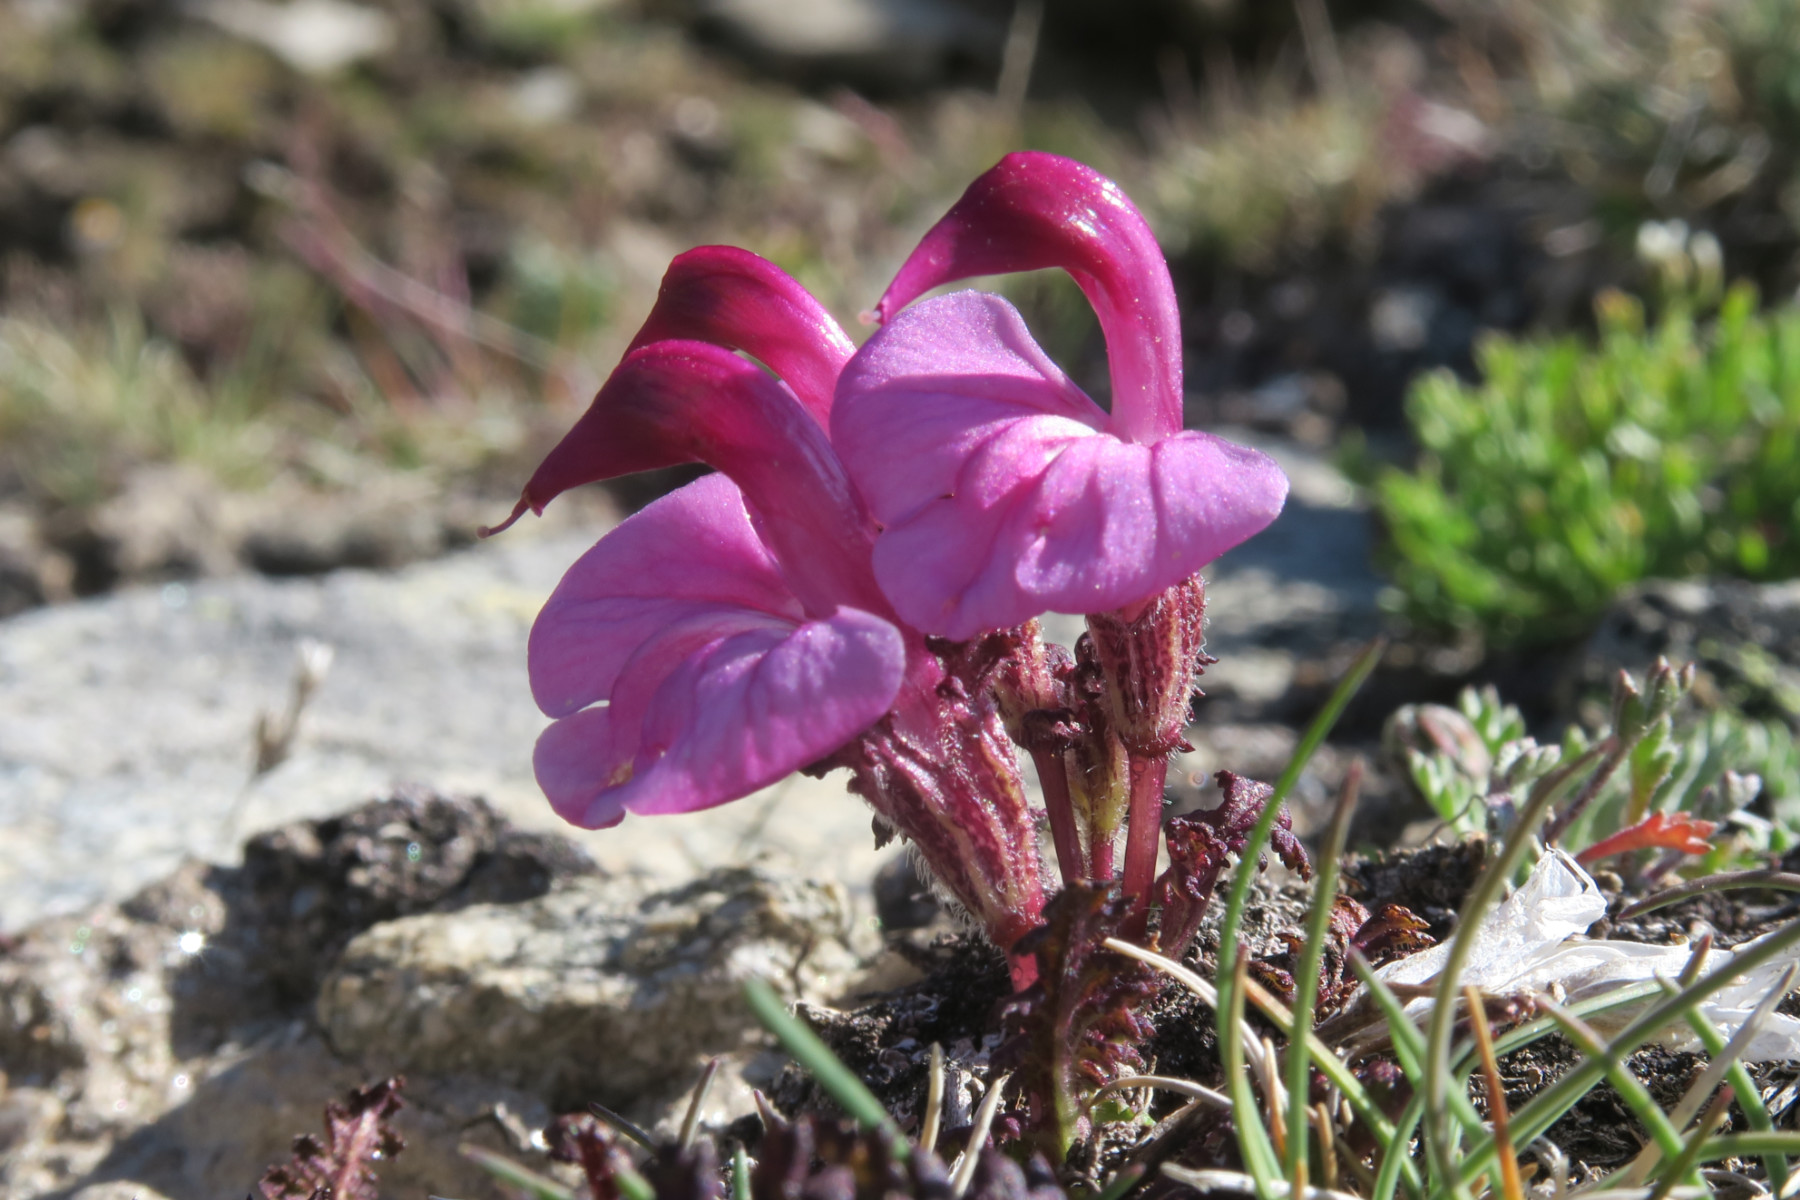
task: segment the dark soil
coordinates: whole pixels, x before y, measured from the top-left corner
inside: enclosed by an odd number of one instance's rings
[[[931,1043],[944,1047],[950,1093],[943,1143],[953,1154],[974,1107],[959,1089],[965,1079],[991,1079],[1007,997],[1005,962],[972,936],[949,936],[908,951],[928,973],[923,980],[843,1012],[813,1008],[805,1013],[835,1051],[862,1076],[908,1131],[915,1130],[924,1104]],[[1479,840],[1347,859],[1342,865],[1344,891],[1369,907],[1399,903],[1427,920],[1438,940],[1454,932],[1456,913],[1482,865],[1486,844]],[[1800,904],[1785,893],[1742,891],[1709,895],[1627,921],[1603,917],[1590,935],[1671,945],[1710,933],[1720,947],[1741,943],[1793,918]],[[1601,1083],[1550,1128],[1545,1139],[1568,1157],[1571,1182],[1596,1179],[1632,1160],[1648,1138],[1614,1089]],[[1146,1070],[1223,1087],[1212,1011],[1179,985],[1169,985],[1148,1006],[1154,1034],[1143,1049]],[[1285,962],[1281,934],[1299,932],[1306,910],[1306,889],[1266,878],[1259,880],[1248,911],[1244,945],[1263,961]],[[1204,1110],[1185,1116],[1178,1127],[1158,1126],[1154,1157],[1198,1167],[1236,1167],[1236,1139],[1226,1117]],[[1553,1036],[1500,1059],[1508,1107],[1515,1111],[1582,1061],[1572,1042]],[[1629,1057],[1628,1067],[1665,1109],[1674,1107],[1706,1064],[1702,1055],[1650,1046]],[[1101,1127],[1073,1152],[1065,1174],[1097,1178],[1144,1151],[1152,1131],[1147,1125],[1117,1124]],[[1751,1072],[1778,1128],[1800,1128],[1800,1064],[1762,1064]],[[791,1067],[774,1097],[784,1111],[836,1111],[810,1079]],[[1217,905],[1212,921],[1185,958],[1205,977],[1215,977],[1217,948]],[[1146,1115],[1161,1123],[1182,1105],[1180,1097],[1157,1092]],[[1635,897],[1619,894],[1619,879],[1603,873],[1598,881],[1614,893],[1613,912]],[[1486,1111],[1486,1094],[1478,1082],[1470,1093],[1479,1111]],[[1756,1163],[1721,1163],[1721,1170],[1761,1170]],[[1744,1116],[1734,1107],[1727,1128],[1743,1128]],[[1365,1060],[1358,1072],[1379,1074],[1379,1060]],[[1782,1011],[1800,1006],[1790,997]]]

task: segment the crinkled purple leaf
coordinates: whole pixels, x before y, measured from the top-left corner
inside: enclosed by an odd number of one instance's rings
[[[404,1105],[399,1096],[405,1080],[394,1077],[378,1083],[353,1089],[343,1102],[329,1101],[325,1108],[325,1132],[322,1139],[309,1134],[296,1137],[289,1163],[269,1167],[258,1185],[266,1200],[376,1200],[381,1190],[373,1163],[398,1154],[405,1141],[389,1122]]]
[[[1132,905],[1115,887],[1079,881],[1064,888],[1043,907],[1043,923],[1020,941],[1017,951],[1035,955],[1039,981],[1010,1001],[1005,1017],[1006,1039],[996,1053],[996,1061],[1016,1069],[1028,1112],[1028,1134],[1039,1149],[1061,1162],[1076,1137],[1085,1132],[1093,1091],[1129,1069],[1142,1067],[1141,1049],[1152,1031],[1147,1003],[1160,991],[1160,979],[1142,964],[1103,947],[1105,939],[1121,935]]]
[[[967,292],[929,300],[906,311],[873,337],[844,369],[833,417],[832,439],[883,529],[874,557],[876,576],[901,617],[922,629],[958,640],[1021,623],[1045,611],[1084,613],[1125,607],[1174,585],[1272,522],[1286,498],[1287,479],[1269,457],[1208,434],[1184,431],[1147,446],[1115,437],[1107,415],[1077,389],[1031,340],[1016,310],[996,296]]]

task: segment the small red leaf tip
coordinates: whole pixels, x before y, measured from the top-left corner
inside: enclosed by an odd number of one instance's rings
[[[1718,828],[1717,823],[1693,817],[1684,813],[1655,813],[1636,824],[1594,843],[1576,855],[1577,862],[1586,865],[1611,857],[1643,849],[1668,849],[1691,855],[1702,855],[1714,849],[1709,839]]]

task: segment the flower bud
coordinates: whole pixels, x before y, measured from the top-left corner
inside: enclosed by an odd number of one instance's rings
[[[1116,734],[1132,754],[1142,756],[1165,755],[1185,746],[1182,737],[1197,679],[1209,659],[1203,654],[1205,589],[1203,580],[1197,574],[1155,597],[1139,612],[1129,618],[1123,610],[1089,615],[1086,619],[1096,657],[1106,680],[1107,706]]]

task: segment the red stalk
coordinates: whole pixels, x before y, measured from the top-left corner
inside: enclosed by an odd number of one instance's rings
[[[1158,852],[1163,796],[1168,764],[1167,756],[1141,757],[1133,754],[1130,765],[1131,789],[1123,883],[1124,894],[1134,900],[1134,916],[1147,912]]]
[[[1031,748],[1030,752],[1040,780],[1062,881],[1066,887],[1079,878],[1082,859],[1068,781],[1066,760],[1062,752],[1052,747]]]
[[[1091,881],[1103,883],[1112,880],[1115,876],[1114,861],[1114,839],[1110,837],[1100,837],[1098,831],[1090,827],[1090,860],[1088,870],[1088,876]]]

